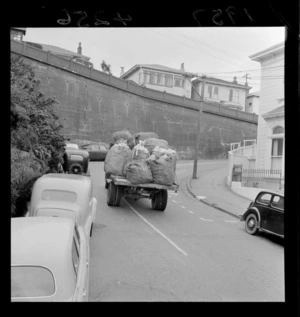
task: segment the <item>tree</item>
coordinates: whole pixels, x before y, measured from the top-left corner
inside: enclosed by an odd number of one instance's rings
[[[103,60],[101,64],[101,67],[104,72],[111,74],[111,65],[109,65]]]
[[[11,154],[11,192],[12,190],[11,214],[16,215],[23,212],[22,209],[30,197],[30,191],[33,181],[40,176],[49,172],[57,172],[59,163],[63,163],[64,144],[65,146],[64,137],[62,133],[62,125],[59,121],[54,106],[58,102],[54,99],[46,96],[40,89],[40,83],[35,76],[34,68],[27,63],[18,55],[11,54],[11,146],[12,150]],[[18,201],[24,202],[18,205]]]

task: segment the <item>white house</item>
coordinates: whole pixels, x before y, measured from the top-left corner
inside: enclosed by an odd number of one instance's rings
[[[232,82],[223,80],[217,78],[211,77],[205,77],[205,88],[204,97],[207,102],[219,103],[223,106],[229,108],[242,111],[245,111],[246,107],[246,101],[249,91],[251,87],[247,85],[243,85],[238,83],[235,76]],[[200,100],[203,79],[200,77],[196,77],[198,78],[193,79],[192,99]]]
[[[246,107],[245,112],[250,113],[254,113],[258,115],[259,111],[259,104],[260,92],[258,91],[256,92],[251,93],[247,96],[246,103]]]
[[[160,65],[154,64],[139,64],[134,66],[130,69],[124,73],[123,68],[120,77],[121,79],[130,80],[135,82],[140,85],[144,85],[145,87],[181,96],[184,96],[191,99],[191,78],[194,76],[184,70],[184,64],[182,63],[180,69],[176,69]]]
[[[261,83],[259,107],[257,142],[256,169],[264,169],[281,170],[284,175],[284,42],[282,42],[250,56],[253,61],[258,61],[261,65]]]

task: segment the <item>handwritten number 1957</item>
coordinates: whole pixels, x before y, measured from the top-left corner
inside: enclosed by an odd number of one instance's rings
[[[220,9],[216,9],[218,10],[212,10],[213,16],[212,15],[212,20],[215,25],[222,26],[223,24],[223,20],[219,20],[221,15],[223,14],[222,10]],[[236,22],[234,18],[239,12],[236,12],[236,8],[232,6],[230,6],[225,10],[233,26]],[[193,12],[193,16],[194,18],[198,23],[201,26],[198,16],[200,13],[201,12],[206,12],[207,14],[207,10],[203,9],[200,9]],[[248,11],[245,7],[243,10],[244,14],[248,17],[251,22],[253,22],[253,20]]]

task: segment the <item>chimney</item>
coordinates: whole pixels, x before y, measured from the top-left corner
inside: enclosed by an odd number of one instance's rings
[[[122,76],[124,73],[124,67],[121,67],[121,72],[120,76]]]
[[[233,83],[237,84],[237,77],[234,77],[233,82]]]
[[[79,42],[79,45],[77,49],[77,53],[81,55],[82,55],[82,51],[81,42]]]
[[[181,63],[181,67],[180,70],[184,72],[185,71],[184,67],[184,63]]]

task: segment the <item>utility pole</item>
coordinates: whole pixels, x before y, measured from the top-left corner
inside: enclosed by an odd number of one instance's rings
[[[244,78],[245,77],[246,78],[246,82],[245,85],[248,86],[248,81],[247,83],[248,75],[250,74],[246,73],[243,77]],[[251,79],[250,76],[249,79]]]
[[[194,162],[193,171],[193,177],[191,178],[196,179],[197,177],[197,172],[198,154],[199,149],[200,131],[200,122],[202,114],[204,98],[205,86],[205,80],[206,76],[202,75],[202,86],[199,106],[198,117],[196,137],[195,152]]]

